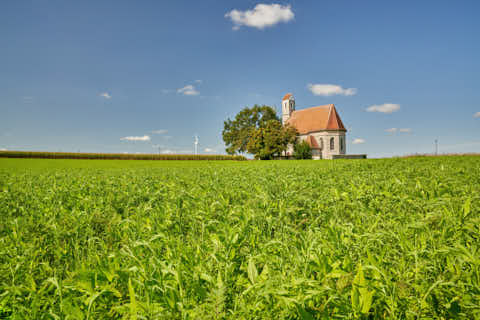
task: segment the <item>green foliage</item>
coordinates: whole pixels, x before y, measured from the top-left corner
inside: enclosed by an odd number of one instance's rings
[[[296,139],[296,131],[294,128],[289,126],[283,127],[279,120],[269,120],[264,127],[260,127],[254,131],[247,146],[247,151],[252,154],[254,154],[256,159],[268,160],[272,159],[276,156],[280,156],[287,148],[288,144],[293,143]]]
[[[362,314],[368,314],[371,308],[374,291],[368,289],[368,284],[364,276],[363,270],[361,264],[359,264],[358,269],[352,284],[351,295],[352,308],[357,315]]]
[[[256,159],[268,160],[281,155],[287,148],[288,144],[292,144],[296,141],[297,132],[295,128],[290,126],[283,127],[279,118],[278,118],[274,109],[268,106],[260,106],[256,105],[251,108],[246,107],[238,113],[233,121],[228,119],[224,123],[224,129],[222,133],[223,139],[227,147],[226,151],[230,154],[248,152],[254,155]]]
[[[227,119],[224,123],[224,128],[222,132],[222,136],[225,144],[227,146],[226,150],[228,154],[243,153],[247,151],[247,147],[255,131],[260,128],[264,128],[269,121],[273,120],[280,121],[276,114],[276,112],[272,107],[263,105],[264,106],[255,105],[251,108],[245,107],[236,115],[234,120]]]
[[[297,159],[312,159],[312,152],[311,148],[307,142],[306,141],[302,141],[294,145],[294,157]]]
[[[480,157],[432,157],[428,158],[315,161],[127,161],[20,159],[0,159],[0,319],[376,319],[480,319]]]
[[[93,159],[116,160],[114,159],[123,160],[246,160],[246,158],[238,155],[234,156],[230,155],[200,155],[178,154],[126,154],[92,153],[77,153],[55,152],[42,152],[20,151],[0,151],[0,158],[32,158],[55,159]]]

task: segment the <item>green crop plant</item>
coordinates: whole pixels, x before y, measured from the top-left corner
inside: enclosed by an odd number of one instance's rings
[[[237,155],[209,155],[201,154],[203,155],[185,154],[132,154],[100,153],[80,153],[58,152],[41,152],[19,151],[0,151],[0,158],[26,158],[49,159],[92,159],[115,160],[212,160],[238,160],[236,161],[246,160],[245,156]]]
[[[163,161],[0,159],[0,318],[13,319],[480,319],[480,157],[470,156],[356,160],[308,161]]]

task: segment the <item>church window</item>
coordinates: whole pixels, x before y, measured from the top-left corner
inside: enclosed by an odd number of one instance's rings
[[[334,150],[334,139],[333,136],[330,140],[330,150]]]

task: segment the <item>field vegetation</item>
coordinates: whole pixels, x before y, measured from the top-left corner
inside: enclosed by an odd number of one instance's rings
[[[110,153],[82,153],[60,152],[51,152],[19,151],[0,151],[0,158],[30,158],[53,159],[91,159],[114,160],[238,160],[246,160],[245,156],[237,155],[206,155],[204,154],[200,155],[188,154],[128,154],[120,153],[122,154]]]
[[[459,157],[428,157],[403,159],[312,161],[125,161],[18,159],[0,159],[0,318],[15,319],[374,319],[480,319],[480,157]]]

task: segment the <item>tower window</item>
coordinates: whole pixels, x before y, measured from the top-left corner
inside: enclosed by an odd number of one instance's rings
[[[334,139],[333,136],[330,140],[330,150],[334,150]]]
[[[340,146],[342,152],[344,149],[344,141],[343,137],[340,137]]]

